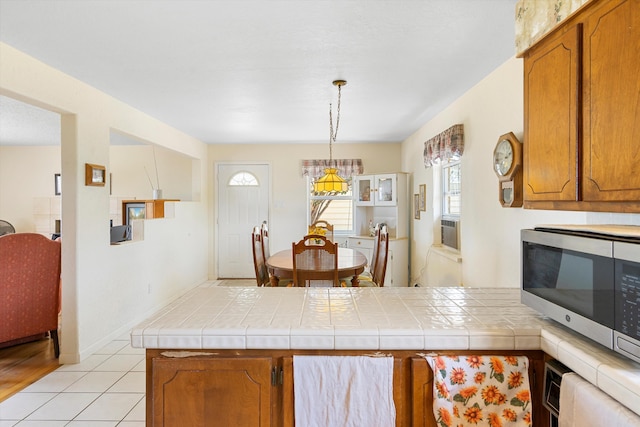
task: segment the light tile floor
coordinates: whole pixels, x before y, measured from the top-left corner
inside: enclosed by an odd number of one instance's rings
[[[129,334],[120,337],[78,364],[64,365],[8,399],[0,403],[0,427],[18,426],[23,427],[57,427],[61,426],[84,427],[145,427],[145,368],[144,349],[131,348]]]

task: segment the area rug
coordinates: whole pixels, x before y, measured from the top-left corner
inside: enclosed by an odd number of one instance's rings
[[[256,287],[256,280],[254,279],[222,279],[218,285],[218,286],[235,287]]]

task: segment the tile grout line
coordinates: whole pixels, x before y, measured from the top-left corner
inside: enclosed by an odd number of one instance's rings
[[[103,361],[88,369],[79,371],[69,370],[59,370],[66,365],[62,365],[28,387],[32,387],[38,383],[47,381],[51,374],[57,373],[70,374],[81,374],[68,384],[64,385],[61,390],[51,391],[38,391],[36,385],[36,391],[23,390],[1,403],[0,408],[10,405],[13,400],[26,399],[44,394],[52,394],[46,400],[29,409],[18,417],[4,418],[0,412],[0,421],[7,421],[12,425],[17,425],[23,422],[65,422],[65,425],[72,425],[76,422],[87,423],[99,421],[110,422],[120,425],[125,422],[129,425],[145,425],[145,419],[125,421],[146,397],[146,390],[141,392],[136,386],[135,382],[124,385],[122,391],[108,391],[130,374],[144,374],[144,370],[137,370],[138,365],[144,361],[144,355],[135,352],[128,353],[130,345],[126,340],[115,339],[105,347],[111,346],[113,351],[101,353],[102,349],[91,355],[107,356]],[[83,420],[78,419],[79,416],[106,395],[125,395],[123,394],[139,395],[138,399],[127,409],[120,419],[114,420],[109,419]],[[82,395],[95,394],[96,396],[73,410],[74,416],[68,415],[68,419],[61,419],[54,415],[44,419],[28,419],[40,410],[62,396],[74,395]],[[99,388],[103,391],[69,391],[70,388],[91,373],[115,373],[121,374],[114,381],[103,390],[103,383]],[[117,364],[108,370],[99,370],[100,366],[108,363],[115,356],[143,357],[125,370],[117,369]],[[19,411],[21,407],[25,407],[29,404],[24,402],[15,408]],[[124,343],[120,347],[116,342]],[[52,387],[57,387],[54,381]],[[86,387],[91,388],[90,382]],[[124,349],[126,353],[121,353]]]

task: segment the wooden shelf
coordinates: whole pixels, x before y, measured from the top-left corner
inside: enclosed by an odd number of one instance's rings
[[[145,203],[145,219],[150,219],[165,218],[165,202],[174,202],[181,201],[178,199],[158,199],[156,200],[122,200],[122,207],[123,221],[126,221],[127,216],[126,207],[128,203]]]

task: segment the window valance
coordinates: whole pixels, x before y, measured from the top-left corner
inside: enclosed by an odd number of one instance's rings
[[[302,160],[302,176],[309,176],[313,179],[317,179],[325,174],[325,168],[332,167],[337,169],[339,175],[346,178],[355,175],[361,175],[364,171],[363,163],[361,159],[335,159],[331,161],[328,159],[319,159],[315,160]]]
[[[446,162],[459,159],[462,155],[464,150],[464,133],[463,124],[456,124],[425,142],[424,155],[424,163],[426,168],[442,162]]]

